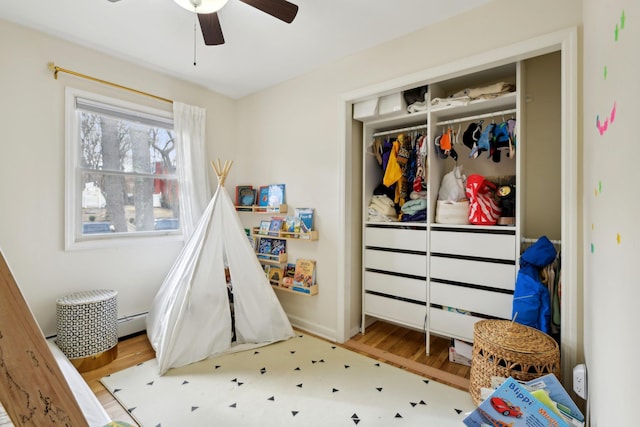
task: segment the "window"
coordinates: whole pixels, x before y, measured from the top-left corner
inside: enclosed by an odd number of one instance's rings
[[[67,141],[66,247],[70,249],[85,246],[93,247],[103,245],[121,244],[124,239],[153,237],[169,235],[180,235],[179,205],[176,163],[175,137],[171,113],[145,107],[68,88],[66,93]]]

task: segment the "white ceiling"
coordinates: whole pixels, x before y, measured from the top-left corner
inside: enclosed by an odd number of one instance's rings
[[[239,98],[302,74],[321,65],[398,37],[486,3],[491,0],[290,0],[300,7],[293,24],[287,24],[237,0],[232,0],[218,13],[226,43],[219,46],[205,46],[194,14],[181,8],[173,0],[122,0],[113,3],[107,0],[2,0],[0,4],[0,17],[74,42],[184,80],[191,81],[233,98]],[[194,67],[194,23],[196,27],[195,52],[197,64]]]

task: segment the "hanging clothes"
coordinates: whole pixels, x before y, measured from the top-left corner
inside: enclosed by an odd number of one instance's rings
[[[557,255],[555,248],[546,236],[542,236],[536,242],[523,252],[520,259],[520,269],[517,276],[513,301],[512,317],[517,322],[540,330],[545,333],[550,333],[551,307],[550,294],[548,288],[541,283],[540,270],[554,261]]]

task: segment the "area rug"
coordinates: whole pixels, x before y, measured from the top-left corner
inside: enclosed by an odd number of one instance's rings
[[[299,334],[292,339],[253,350],[220,356],[179,368],[171,369],[163,377],[159,376],[157,363],[154,359],[103,378],[101,382],[128,411],[135,420],[144,427],[255,426],[302,426],[306,427],[363,426],[427,426],[436,427],[461,426],[466,414],[475,408],[468,393],[375,360],[306,334]]]

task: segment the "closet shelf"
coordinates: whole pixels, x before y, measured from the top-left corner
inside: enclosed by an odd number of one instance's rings
[[[400,115],[390,118],[377,118],[374,120],[366,121],[367,125],[375,125],[379,123],[383,126],[378,127],[380,131],[394,130],[393,129],[407,126],[411,125],[412,126],[420,122],[426,124],[428,112],[426,111],[420,111],[422,112],[410,113],[404,113]]]
[[[497,110],[516,109],[516,92],[511,92],[504,95],[490,99],[480,99],[471,101],[465,105],[435,107],[431,107],[431,112],[432,120],[435,119],[442,121],[449,119],[457,118],[461,116],[470,116],[478,114],[494,112]]]

